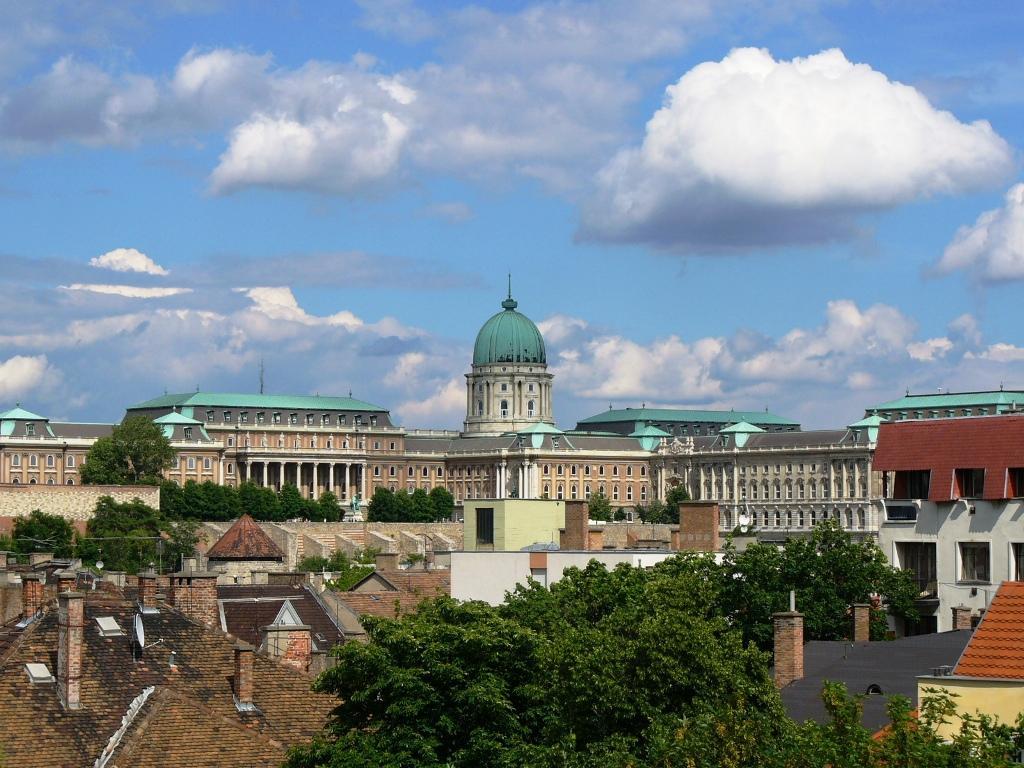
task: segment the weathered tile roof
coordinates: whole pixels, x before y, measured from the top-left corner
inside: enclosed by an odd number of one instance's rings
[[[207,552],[207,557],[211,559],[250,560],[283,560],[284,555],[281,550],[248,514],[243,514]]]
[[[1002,583],[954,670],[955,674],[970,677],[1024,679],[1024,582],[1007,582]]]
[[[314,595],[307,586],[273,585],[223,585],[217,587],[222,619],[221,626],[223,630],[252,645],[259,645],[259,628],[271,624],[286,600],[290,601],[302,622],[310,626],[314,649],[328,651],[336,645],[345,642],[345,636],[327,609]]]
[[[196,624],[168,606],[143,617],[147,646],[140,660],[134,661],[130,637],[136,607],[127,601],[98,593],[86,594],[82,655],[81,710],[66,711],[58,700],[56,684],[32,684],[23,668],[26,662],[43,662],[56,675],[58,619],[53,607],[22,631],[0,659],[0,735],[8,764],[26,768],[91,767],[119,726],[131,702],[147,687],[155,686],[154,694],[126,732],[119,749],[143,749],[139,754],[114,764],[234,767],[241,765],[280,765],[287,747],[318,734],[335,700],[311,691],[312,678],[258,653],[254,660],[254,700],[260,712],[248,715],[238,713],[233,698],[234,637]],[[126,633],[120,637],[102,637],[97,629],[96,617],[112,616]],[[152,747],[144,747],[151,737],[136,730],[152,725]],[[281,744],[272,760],[266,759],[273,741]],[[237,759],[247,738],[251,744],[244,760]],[[176,667],[169,666],[171,651],[175,653]],[[235,738],[241,727],[248,733]]]
[[[409,592],[399,591],[381,591],[379,592],[340,592],[335,595],[337,599],[358,616],[369,615],[390,618],[394,618],[400,614],[412,612],[426,597]]]

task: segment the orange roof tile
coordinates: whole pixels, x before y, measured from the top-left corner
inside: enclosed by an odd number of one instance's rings
[[[955,668],[955,674],[971,677],[1024,679],[1024,582],[1008,582],[1003,582]]]
[[[211,559],[260,560],[268,559],[280,560],[285,557],[281,550],[248,514],[243,514],[207,552],[207,557]]]

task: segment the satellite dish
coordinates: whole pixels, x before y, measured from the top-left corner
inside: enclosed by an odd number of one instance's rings
[[[137,613],[134,618],[134,629],[136,641],[138,644],[140,650],[145,648],[145,633],[141,615]]]
[[[96,568],[100,570],[102,570],[104,566],[104,564],[102,560],[98,560],[95,564]]]
[[[739,520],[739,525],[743,528],[748,527],[751,523],[751,517],[745,513],[740,515]]]

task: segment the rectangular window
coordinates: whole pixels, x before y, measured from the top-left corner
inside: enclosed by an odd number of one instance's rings
[[[479,545],[494,545],[494,512],[493,508],[478,508],[476,511],[476,543]]]
[[[960,562],[960,581],[988,583],[990,579],[990,548],[988,542],[959,542]]]
[[[378,441],[373,441],[373,449],[375,450],[379,450],[380,446],[380,442]]]
[[[192,427],[183,427],[184,440],[192,440]]]
[[[229,410],[225,410],[223,413],[223,419],[225,423],[232,422],[232,412]]]
[[[289,416],[289,424],[292,425],[296,425],[298,422],[298,415],[295,413],[290,413]]]
[[[243,411],[241,412],[240,413],[240,423],[244,424],[248,423],[248,413],[247,411]]]
[[[256,419],[257,423],[261,425],[265,423],[265,413],[263,412],[258,412],[257,415]]]
[[[35,425],[32,423],[27,423],[26,426],[26,434],[29,436],[35,436]]]
[[[312,426],[314,423],[314,415],[312,414],[306,414],[306,416],[305,421],[307,426]]]
[[[1008,471],[1008,484],[1007,495],[1011,498],[1015,498],[1024,497],[1024,468],[1010,468]]]
[[[1012,543],[1012,562],[1013,572],[1011,578],[1018,581],[1024,580],[1024,543]]]
[[[338,425],[340,426],[344,426],[347,422],[347,416],[344,414],[342,414],[338,416]]]
[[[984,486],[985,470],[975,468],[965,469],[961,468],[955,470],[955,496],[962,498],[980,498],[983,493]]]
[[[272,423],[276,425],[281,423],[281,412],[274,412],[272,416]]]
[[[892,498],[901,499],[927,499],[929,494],[930,476],[930,470],[895,471],[895,480]]]
[[[907,542],[896,543],[897,567],[911,572],[911,576],[917,587],[920,598],[934,598],[937,594],[937,568],[936,547],[935,543]]]
[[[212,410],[207,410],[206,413],[206,418],[207,422],[213,422],[214,420],[214,413],[216,413]]]
[[[232,437],[228,437],[227,439],[227,443],[228,447],[233,447],[234,445],[234,438]]]

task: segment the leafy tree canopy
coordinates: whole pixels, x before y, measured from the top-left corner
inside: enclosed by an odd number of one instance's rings
[[[74,529],[68,520],[60,516],[44,513],[39,510],[33,510],[28,517],[19,517],[14,520],[11,540],[15,550],[20,553],[43,552],[51,552],[56,558],[67,558],[72,557]]]
[[[111,436],[98,439],[89,451],[81,471],[82,482],[90,484],[136,484],[155,485],[160,483],[163,472],[172,466],[175,458],[175,451],[159,426],[146,416],[137,415],[126,417],[122,423],[114,427]]]
[[[607,496],[599,490],[594,493],[592,493],[588,501],[588,513],[590,519],[601,521],[606,521],[612,518],[612,506]]]
[[[367,517],[370,522],[431,522],[450,519],[454,506],[453,498],[445,489],[435,488],[428,494],[424,489],[417,489],[411,494],[401,491],[392,491],[386,488],[377,487],[369,503]]]

